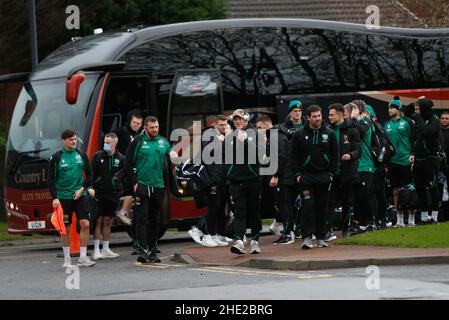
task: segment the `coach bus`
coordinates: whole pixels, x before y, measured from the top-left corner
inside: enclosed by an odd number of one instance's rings
[[[27,76],[14,110],[7,144],[5,174],[5,200],[9,232],[22,234],[54,232],[49,219],[52,211],[50,194],[47,187],[49,156],[61,147],[59,135],[66,128],[77,130],[80,146],[90,157],[101,147],[101,137],[106,133],[125,124],[127,112],[132,109],[140,109],[146,115],[155,115],[160,119],[161,134],[168,137],[174,128],[190,128],[193,120],[200,120],[205,125],[211,115],[222,113],[228,114],[237,108],[245,108],[254,116],[261,112],[271,114],[276,122],[286,118],[288,102],[293,98],[300,98],[305,105],[313,103],[326,107],[333,102],[346,102],[360,97],[372,105],[381,121],[387,118],[387,102],[395,95],[400,96],[403,103],[408,103],[422,96],[432,99],[437,109],[449,108],[449,29],[432,30],[389,28],[368,29],[365,25],[302,19],[237,19],[181,23],[161,26],[134,28],[116,32],[98,34],[75,39],[59,48],[43,60],[35,71]],[[163,227],[189,225],[204,213],[204,209],[197,209],[191,196],[184,194],[171,173],[168,178],[163,213]],[[4,76],[3,79],[10,80],[15,76]]]

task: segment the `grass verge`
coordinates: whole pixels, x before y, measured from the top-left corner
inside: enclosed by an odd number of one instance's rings
[[[336,244],[343,245],[359,245],[382,246],[414,248],[449,248],[449,222],[445,222],[437,225],[425,225],[413,227],[409,227],[381,230],[353,236],[333,242]]]

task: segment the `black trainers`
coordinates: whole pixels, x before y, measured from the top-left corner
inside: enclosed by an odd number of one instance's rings
[[[155,254],[150,254],[148,258],[148,262],[146,263],[160,263],[161,261],[157,255]]]
[[[282,235],[279,239],[272,243],[275,244],[289,244],[294,243],[295,239],[293,238],[289,235]]]
[[[302,238],[301,231],[300,229],[296,229],[295,231],[294,229],[294,235],[295,239],[300,239]]]
[[[137,263],[138,262],[143,264],[147,262],[149,257],[147,254],[142,253],[141,255],[140,253],[137,259]]]

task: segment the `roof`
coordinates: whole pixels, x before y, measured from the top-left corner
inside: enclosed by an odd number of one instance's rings
[[[128,51],[145,42],[180,34],[199,31],[232,28],[257,27],[279,27],[302,28],[312,28],[384,35],[392,35],[402,37],[421,37],[426,38],[449,37],[449,29],[415,29],[383,27],[369,30],[365,25],[339,22],[302,19],[287,19],[274,18],[270,19],[231,19],[189,22],[158,26],[145,28],[128,32],[107,33],[99,35],[92,35],[67,44],[59,48],[44,59],[30,77],[31,81],[66,76],[71,69],[77,66],[88,63],[96,63],[116,61]]]
[[[407,8],[400,1],[394,0],[378,0],[374,1],[370,0],[228,0],[229,4],[230,18],[253,18],[272,17],[295,18],[303,18],[325,20],[340,21],[364,24],[371,13],[366,13],[367,7],[374,4],[379,8],[380,14],[380,26],[403,27],[416,27],[423,28],[428,27],[426,23]]]

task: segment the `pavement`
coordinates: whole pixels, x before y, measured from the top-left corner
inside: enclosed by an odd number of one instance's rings
[[[259,240],[262,252],[258,254],[237,255],[230,252],[230,247],[209,248],[195,244],[193,241],[178,249],[172,258],[175,262],[201,266],[223,266],[246,267],[261,269],[282,270],[312,270],[366,267],[370,265],[383,266],[435,264],[449,264],[449,249],[437,249],[403,248],[372,246],[340,245],[333,245],[331,241],[328,248],[315,248],[308,250],[300,249],[301,239],[297,239],[292,245],[275,245],[271,243],[279,237],[274,235],[264,235]],[[49,236],[44,238],[33,238],[22,240],[0,242],[0,247],[36,245],[55,248],[60,246],[58,237]],[[125,232],[111,233],[111,245],[127,244],[131,241]],[[172,232],[168,231],[162,239],[170,241],[182,241],[189,237],[186,232]],[[268,226],[264,226],[264,234],[268,233]]]
[[[315,248],[308,250],[300,249],[301,239],[290,245],[276,245],[271,243],[279,237],[271,235],[260,237],[259,242],[262,252],[258,254],[237,255],[230,252],[230,247],[223,247],[209,248],[195,244],[184,248],[174,256],[175,261],[185,263],[212,266],[220,265],[257,268],[262,269],[287,270],[310,270],[366,267],[370,265],[382,266],[391,265],[447,264],[449,264],[449,249],[433,249],[403,248],[372,246],[340,245],[333,245],[332,241],[327,248]]]

